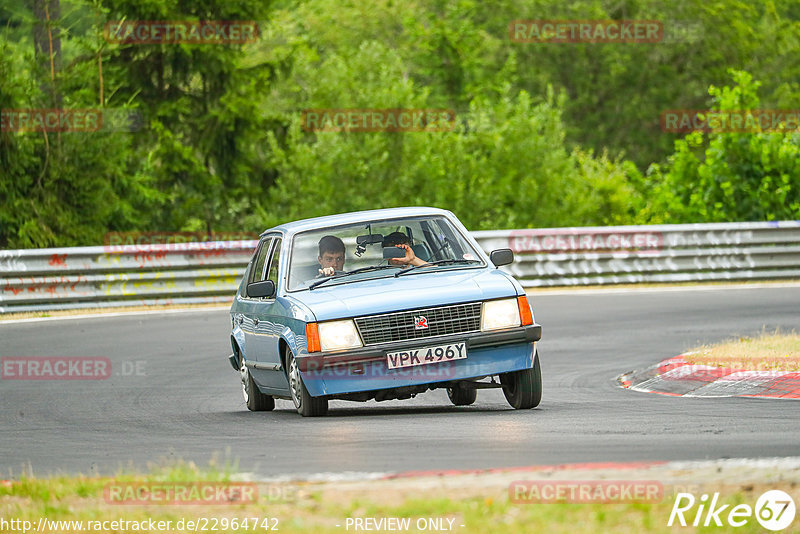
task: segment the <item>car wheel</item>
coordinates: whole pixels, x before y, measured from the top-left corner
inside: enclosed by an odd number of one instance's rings
[[[289,351],[288,356],[289,361],[288,368],[288,377],[291,395],[292,399],[297,410],[302,416],[306,417],[325,416],[328,409],[328,402],[326,398],[316,397],[312,397],[308,392],[302,380],[296,360],[293,354]]]
[[[473,404],[477,397],[477,389],[472,388],[452,387],[447,387],[447,393],[448,397],[454,406],[464,406]]]
[[[263,394],[258,388],[253,380],[251,375],[245,364],[243,357],[240,366],[240,371],[242,383],[242,391],[245,403],[247,407],[250,411],[270,411],[274,409],[275,405],[274,398],[268,395]]]
[[[503,386],[504,395],[511,406],[516,409],[529,409],[538,406],[541,400],[542,392],[542,384],[541,371],[537,352],[534,358],[534,367],[500,375],[500,381]]]

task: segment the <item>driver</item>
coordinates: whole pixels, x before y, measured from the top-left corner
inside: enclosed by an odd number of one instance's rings
[[[345,258],[345,247],[343,241],[337,237],[332,235],[328,235],[321,238],[318,244],[319,250],[318,262],[320,266],[319,273],[322,276],[331,276],[337,271],[342,271],[344,266]]]

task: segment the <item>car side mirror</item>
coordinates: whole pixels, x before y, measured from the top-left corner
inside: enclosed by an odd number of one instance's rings
[[[514,257],[512,249],[505,248],[507,249],[499,249],[493,250],[490,254],[490,259],[493,264],[497,267],[510,264],[514,261]]]
[[[383,247],[383,259],[390,259],[401,258],[405,257],[405,250],[394,246],[389,247]]]
[[[247,295],[254,298],[265,297],[273,297],[275,293],[275,283],[271,280],[266,280],[262,281],[256,282],[247,285]]]

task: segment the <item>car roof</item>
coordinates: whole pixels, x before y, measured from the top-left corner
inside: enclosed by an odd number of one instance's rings
[[[454,216],[450,211],[431,207],[400,207],[398,208],[390,208],[352,212],[306,219],[285,223],[266,230],[261,235],[270,232],[279,231],[287,235],[319,228],[357,223],[362,221],[431,215]]]

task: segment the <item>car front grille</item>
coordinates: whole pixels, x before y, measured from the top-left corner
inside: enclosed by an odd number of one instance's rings
[[[423,308],[399,312],[355,318],[355,322],[364,342],[365,346],[391,342],[420,339],[442,335],[475,332],[480,330],[481,310],[481,302],[469,303],[438,307]],[[427,328],[416,328],[423,318]]]

